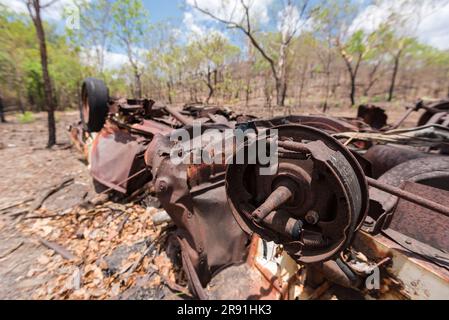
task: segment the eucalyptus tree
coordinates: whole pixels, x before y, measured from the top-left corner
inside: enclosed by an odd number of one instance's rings
[[[219,10],[215,10],[202,0],[200,4],[197,0],[189,0],[188,3],[192,5],[196,10],[213,19],[227,26],[228,28],[240,30],[248,39],[261,56],[268,64],[270,68],[272,77],[275,83],[277,105],[284,107],[288,84],[286,64],[290,46],[293,40],[303,28],[317,10],[318,4],[313,5],[307,0],[295,1],[289,0],[285,2],[283,7],[278,13],[277,20],[277,25],[280,38],[276,54],[270,54],[266,46],[264,46],[260,39],[261,32],[255,5],[258,1],[244,0],[221,0]]]
[[[123,47],[126,52],[130,66],[131,66],[134,78],[134,93],[137,99],[142,97],[142,85],[141,78],[144,67],[142,63],[146,51],[145,46],[151,27],[149,21],[149,13],[144,6],[141,0],[122,0],[113,2],[111,11],[112,15],[112,27],[113,33],[118,43]]]
[[[46,8],[55,3],[55,1],[51,1],[44,4],[39,0],[26,0],[26,5],[30,16],[34,24],[38,41],[40,56],[44,89],[45,105],[46,103],[48,118],[48,138],[47,147],[49,148],[56,144],[56,130],[55,117],[54,113],[56,108],[52,83],[48,66],[48,58],[46,38],[45,32],[42,19],[42,11]]]

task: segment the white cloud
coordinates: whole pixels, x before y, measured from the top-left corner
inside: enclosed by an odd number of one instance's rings
[[[188,8],[184,15],[183,23],[185,28],[183,34],[189,41],[195,38],[203,37],[211,33],[217,33],[226,38],[226,34],[218,30],[222,25],[209,16],[194,8],[195,5],[209,12],[218,18],[236,23],[241,23],[244,18],[244,8],[241,3],[241,0],[185,0]],[[268,24],[270,20],[269,11],[269,7],[275,0],[245,0],[245,4],[250,8],[250,17],[254,25],[263,26]]]
[[[431,14],[425,16],[422,21],[418,28],[417,33],[418,38],[422,41],[437,48],[442,49],[449,49],[449,3],[447,3],[443,6],[438,8],[438,10],[434,10]]]
[[[104,57],[104,68],[107,70],[116,70],[129,63],[127,55],[122,53],[113,52],[106,50],[103,51]],[[92,48],[85,48],[81,51],[80,56],[82,63],[89,66],[95,66],[98,64],[96,58],[96,47]]]
[[[396,32],[401,35],[414,36],[424,43],[434,46],[440,49],[449,49],[449,2],[445,1],[433,2],[433,5],[430,1],[410,3],[404,0],[398,1],[384,1],[380,4],[367,6],[354,20],[349,29],[350,33],[360,29],[369,32],[374,31],[382,23],[387,21],[394,14],[400,15],[407,18],[402,27],[397,27]]]
[[[124,65],[128,64],[128,59],[127,55],[120,53],[119,53],[107,51],[105,53],[105,69],[112,70],[121,68]]]
[[[282,10],[278,13],[278,29],[282,34],[284,38],[290,36],[298,30],[300,26],[305,24],[305,21],[301,19],[299,11],[297,7],[293,5],[288,5]]]
[[[178,37],[183,36],[188,42],[193,41],[204,38],[212,34],[216,34],[224,38],[228,38],[227,35],[222,32],[214,27],[209,27],[203,24],[197,20],[191,12],[185,12],[184,15],[183,23],[185,27],[183,31],[177,29]]]
[[[19,13],[24,13],[28,11],[24,2],[19,0],[0,0],[0,5],[2,5],[4,6],[12,11]]]
[[[198,23],[194,16],[192,12],[185,12],[184,15],[183,22],[188,33],[198,36],[203,36],[205,32],[205,28]]]
[[[186,0],[187,5],[193,7],[196,3],[198,7],[202,8],[220,18],[232,21],[237,23],[241,22],[244,17],[244,8],[241,3],[241,0]],[[264,25],[268,23],[270,19],[269,14],[269,7],[273,2],[273,0],[244,0],[245,4],[250,8],[251,18],[259,24]],[[211,18],[193,9],[195,19],[202,21],[211,20]]]

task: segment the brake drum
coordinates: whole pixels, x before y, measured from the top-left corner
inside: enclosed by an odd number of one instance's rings
[[[255,233],[265,240],[280,244],[297,262],[310,263],[328,260],[336,256],[349,245],[355,232],[361,225],[366,215],[368,203],[368,189],[364,174],[359,164],[350,151],[335,139],[324,132],[310,127],[298,125],[289,125],[271,128],[271,142],[278,140],[278,162],[272,175],[261,175],[262,166],[258,161],[254,164],[232,164],[228,166],[226,176],[226,189],[229,202],[234,216],[242,228],[249,234]],[[240,148],[237,152],[248,152],[250,143]]]

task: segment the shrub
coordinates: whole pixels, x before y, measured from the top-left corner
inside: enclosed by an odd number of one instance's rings
[[[29,111],[27,111],[18,116],[18,121],[22,124],[31,123],[35,121],[35,119],[33,113]]]

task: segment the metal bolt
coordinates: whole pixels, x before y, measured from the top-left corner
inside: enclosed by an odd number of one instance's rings
[[[305,217],[306,222],[312,225],[314,225],[318,223],[319,219],[320,218],[318,213],[315,211],[312,210],[308,212]]]
[[[163,192],[167,191],[168,187],[166,182],[163,180],[161,180],[160,182],[159,180],[158,187],[159,192]]]

